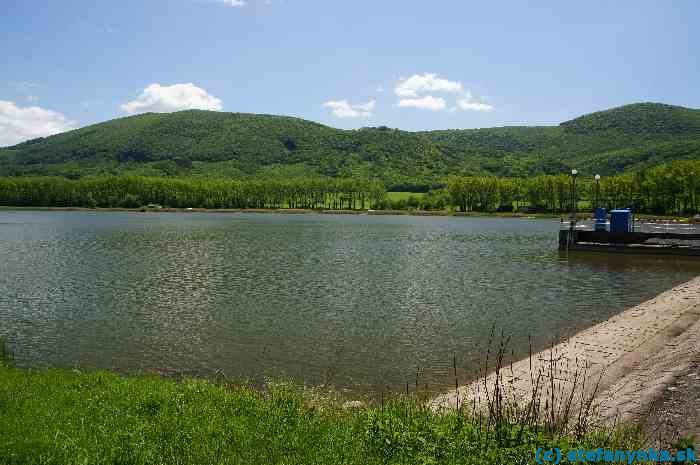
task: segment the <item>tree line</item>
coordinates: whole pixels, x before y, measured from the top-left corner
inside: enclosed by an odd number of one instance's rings
[[[466,212],[504,212],[519,211],[556,213],[570,211],[572,204],[574,182],[570,173],[517,178],[485,176],[454,176],[447,179],[443,185],[425,194],[397,203],[387,199],[384,185],[381,181],[346,178],[324,178],[281,180],[230,180],[191,178],[168,178],[125,176],[86,178],[73,180],[57,177],[0,177],[0,206],[112,207],[137,208],[151,203],[176,208],[260,208],[353,209],[369,209],[415,208],[429,210],[455,209]],[[596,206],[611,208],[630,207],[641,213],[666,214],[694,214],[700,211],[700,160],[675,162],[629,173],[604,177],[598,181],[589,176],[578,176],[575,185],[576,207],[591,209]]]
[[[90,208],[101,207],[137,208],[145,205],[152,204],[176,208],[239,209],[253,208],[264,209],[293,208],[322,209],[356,209],[371,208],[381,203],[385,195],[384,184],[376,181],[332,178],[322,179],[280,180],[235,180],[181,179],[146,177],[117,177],[84,178],[73,180],[55,177],[22,177],[0,178],[0,205],[19,206],[86,207]]]
[[[664,214],[694,214],[700,212],[700,160],[678,161],[635,172],[603,177],[598,182],[592,177],[577,176],[575,182],[570,174],[536,176],[528,178],[499,178],[487,176],[453,177],[448,179],[446,190],[449,203],[463,211],[511,211],[521,209],[537,212],[563,212],[571,210],[574,196],[579,207],[582,201],[591,209],[597,206],[610,209],[629,207],[639,213]]]

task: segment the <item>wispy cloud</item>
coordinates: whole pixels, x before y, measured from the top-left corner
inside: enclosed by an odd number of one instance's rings
[[[205,90],[190,83],[175,84],[168,86],[162,86],[158,83],[154,83],[145,88],[139,96],[134,100],[121,105],[121,109],[128,114],[133,114],[149,112],[154,112],[165,113],[188,109],[192,109],[213,110],[218,111],[223,109],[223,105],[221,100],[211,95]]]
[[[371,100],[366,103],[360,104],[352,104],[345,99],[336,101],[333,100],[323,103],[324,107],[332,109],[332,113],[337,117],[342,119],[353,118],[367,118],[372,116],[376,102],[375,100]]]
[[[493,106],[482,101],[474,98],[469,95],[457,100],[456,104],[457,106],[456,108],[463,111],[489,112],[495,108]]]
[[[77,128],[77,123],[69,120],[61,113],[35,106],[25,107],[20,107],[14,102],[0,100],[0,146],[7,146],[16,144],[26,140],[52,135]]]
[[[234,7],[242,7],[246,5],[246,2],[243,0],[219,0],[223,3],[229,6]]]

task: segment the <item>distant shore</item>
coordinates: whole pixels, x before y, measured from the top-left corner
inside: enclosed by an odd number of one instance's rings
[[[106,207],[91,208],[83,207],[48,207],[0,206],[0,212],[5,211],[66,211],[89,212],[171,213],[256,213],[279,214],[317,214],[340,215],[375,215],[426,216],[477,217],[539,219],[567,219],[569,214],[561,213],[535,213],[513,212],[460,212],[444,210],[348,210],[310,209],[294,209],[290,208],[278,209],[216,209],[194,208],[173,208],[169,207],[155,208],[142,207],[138,208]],[[689,222],[693,219],[688,217],[640,214],[634,217],[650,221],[668,220],[684,222]],[[583,212],[578,212],[577,219],[592,219],[592,213]]]
[[[0,211],[71,211],[94,212],[108,212],[159,213],[163,212],[168,213],[266,213],[289,214],[319,214],[342,215],[399,215],[422,216],[486,217],[543,218],[558,218],[562,215],[547,213],[511,213],[461,212],[422,210],[362,210],[306,209],[228,209],[180,208],[163,207],[159,208],[128,208],[114,207],[98,208],[76,207],[24,207],[0,206]],[[586,217],[581,214],[581,218]]]

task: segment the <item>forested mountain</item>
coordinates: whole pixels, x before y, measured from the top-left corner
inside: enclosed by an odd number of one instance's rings
[[[132,174],[164,176],[206,176],[224,178],[280,178],[317,176],[379,178],[391,186],[438,182],[448,175],[492,174],[502,176],[524,176],[536,174],[557,174],[576,166],[583,174],[608,174],[640,169],[677,159],[700,159],[700,110],[653,103],[640,103],[590,114],[550,127],[509,127],[481,129],[408,132],[384,127],[341,130],[297,118],[278,116],[215,112],[193,110],[167,114],[146,114],[112,120],[54,136],[28,141],[15,146],[0,149],[0,176],[59,175],[74,178],[91,175]]]

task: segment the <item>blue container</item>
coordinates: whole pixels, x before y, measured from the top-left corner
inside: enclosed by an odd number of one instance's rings
[[[617,233],[627,233],[632,232],[632,213],[630,209],[621,209],[617,210],[611,210],[610,232]]]
[[[595,231],[607,231],[607,212],[606,208],[598,207],[595,211],[595,228],[594,226]]]

